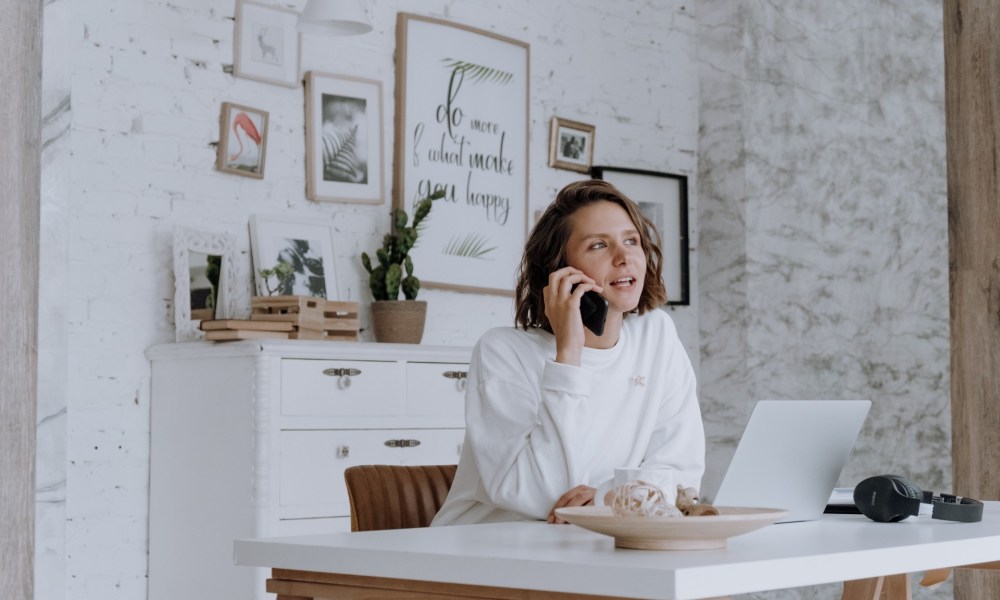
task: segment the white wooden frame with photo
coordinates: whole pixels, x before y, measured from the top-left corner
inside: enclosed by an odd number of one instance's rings
[[[589,172],[592,165],[595,136],[595,126],[560,118],[554,116],[551,121],[550,128],[549,155],[549,166],[564,169],[585,173]]]
[[[310,71],[305,76],[306,118],[307,197],[312,200],[379,204],[383,202],[384,157],[382,125],[383,121],[382,88],[381,81]]]
[[[218,145],[216,166],[219,171],[260,179],[264,178],[269,122],[269,113],[259,109],[223,101],[220,118],[220,140]],[[257,149],[257,156],[252,151],[255,145]]]
[[[252,215],[250,219],[250,234],[255,287],[256,294],[260,296],[279,295],[299,295],[320,297],[330,300],[339,300],[335,263],[333,223],[320,217],[292,217],[286,216]],[[296,249],[287,244],[291,240],[308,242],[308,257],[298,254],[297,261],[306,258],[318,261],[322,269],[323,293],[308,288],[308,273],[298,272],[290,290],[269,290],[268,285],[277,286],[279,281],[266,282],[260,274],[261,270],[274,268],[279,261],[279,254],[286,251],[297,253]],[[318,251],[312,244],[320,244]]]
[[[663,277],[666,288],[668,305],[690,305],[688,206],[688,181],[686,176],[682,175],[618,167],[593,166],[592,177],[610,182],[637,204],[647,217],[656,225],[661,237],[661,250],[663,254]]]
[[[424,287],[502,294],[512,294],[516,269],[522,255],[528,228],[529,44],[493,33],[431,17],[399,13],[397,19],[397,50],[394,181],[394,205],[412,214],[415,203],[437,190],[445,190],[445,197],[435,202],[411,254]]]
[[[300,35],[297,30],[298,13],[290,9],[263,5],[245,0],[239,0],[236,10],[236,22],[234,38],[234,57],[233,72],[236,76],[289,87],[299,87],[301,80],[299,76],[300,64]]]
[[[175,290],[174,299],[174,313],[175,337],[178,342],[202,339],[205,335],[199,328],[200,321],[191,319],[191,298],[190,281],[191,267],[190,254],[194,252],[208,255],[221,256],[221,266],[214,319],[238,318],[243,306],[249,306],[249,301],[245,290],[238,283],[236,260],[236,235],[226,232],[206,231],[184,226],[176,226],[173,233],[173,259]]]

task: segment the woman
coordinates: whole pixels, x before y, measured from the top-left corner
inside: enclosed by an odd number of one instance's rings
[[[432,525],[460,524],[533,519],[559,523],[554,509],[600,503],[610,487],[615,467],[639,467],[673,469],[676,483],[698,488],[704,469],[704,434],[693,371],[668,314],[657,309],[665,300],[658,232],[635,204],[608,182],[593,180],[573,183],[562,189],[531,232],[520,267],[516,291],[516,328],[496,328],[484,333],[472,353],[466,401],[466,437],[454,485]],[[598,336],[583,326],[580,314],[580,296],[592,289],[608,300],[609,308],[603,335]]]

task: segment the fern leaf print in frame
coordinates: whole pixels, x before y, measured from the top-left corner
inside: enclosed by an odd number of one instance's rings
[[[443,254],[463,257],[481,259],[488,258],[487,255],[494,250],[496,250],[497,246],[486,247],[490,242],[485,236],[474,233],[469,233],[463,237],[455,236],[450,239],[443,250]]]
[[[367,103],[365,99],[331,94],[322,94],[322,123],[323,181],[366,184],[368,180],[367,149],[367,133],[364,128],[367,122]]]
[[[495,82],[501,85],[505,85],[513,79],[514,75],[510,72],[456,59],[444,58],[442,60],[449,71],[461,72],[464,77],[470,77],[473,84],[482,81]]]

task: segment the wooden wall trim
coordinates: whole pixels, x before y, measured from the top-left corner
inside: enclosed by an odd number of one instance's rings
[[[38,273],[39,265],[40,138],[42,1],[0,0],[0,98],[0,254],[4,263],[0,271],[0,453],[0,472],[3,476],[0,492],[0,594],[5,598],[30,600],[33,596],[36,406]]]
[[[1000,386],[1000,155],[1000,35],[1000,0],[944,0],[944,12],[950,293],[953,478],[955,493],[982,499],[1000,500]],[[955,599],[1000,598],[1000,573],[985,571],[963,571],[956,575]]]

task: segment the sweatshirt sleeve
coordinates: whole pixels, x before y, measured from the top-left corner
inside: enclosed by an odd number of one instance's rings
[[[676,483],[699,489],[705,466],[705,438],[703,421],[697,396],[696,378],[692,366],[671,322],[664,333],[667,337],[664,381],[669,383],[663,387],[661,405],[655,427],[642,463],[642,467],[672,469],[676,474]]]
[[[466,401],[466,426],[473,457],[483,485],[477,492],[477,500],[535,519],[545,519],[556,499],[569,489],[585,481],[590,460],[587,438],[591,422],[590,399],[592,372],[585,368],[562,364],[538,355],[538,349],[517,345],[515,336],[524,332],[508,332],[507,336],[484,336],[477,345],[470,365],[469,386]],[[539,378],[536,366],[543,362]]]

